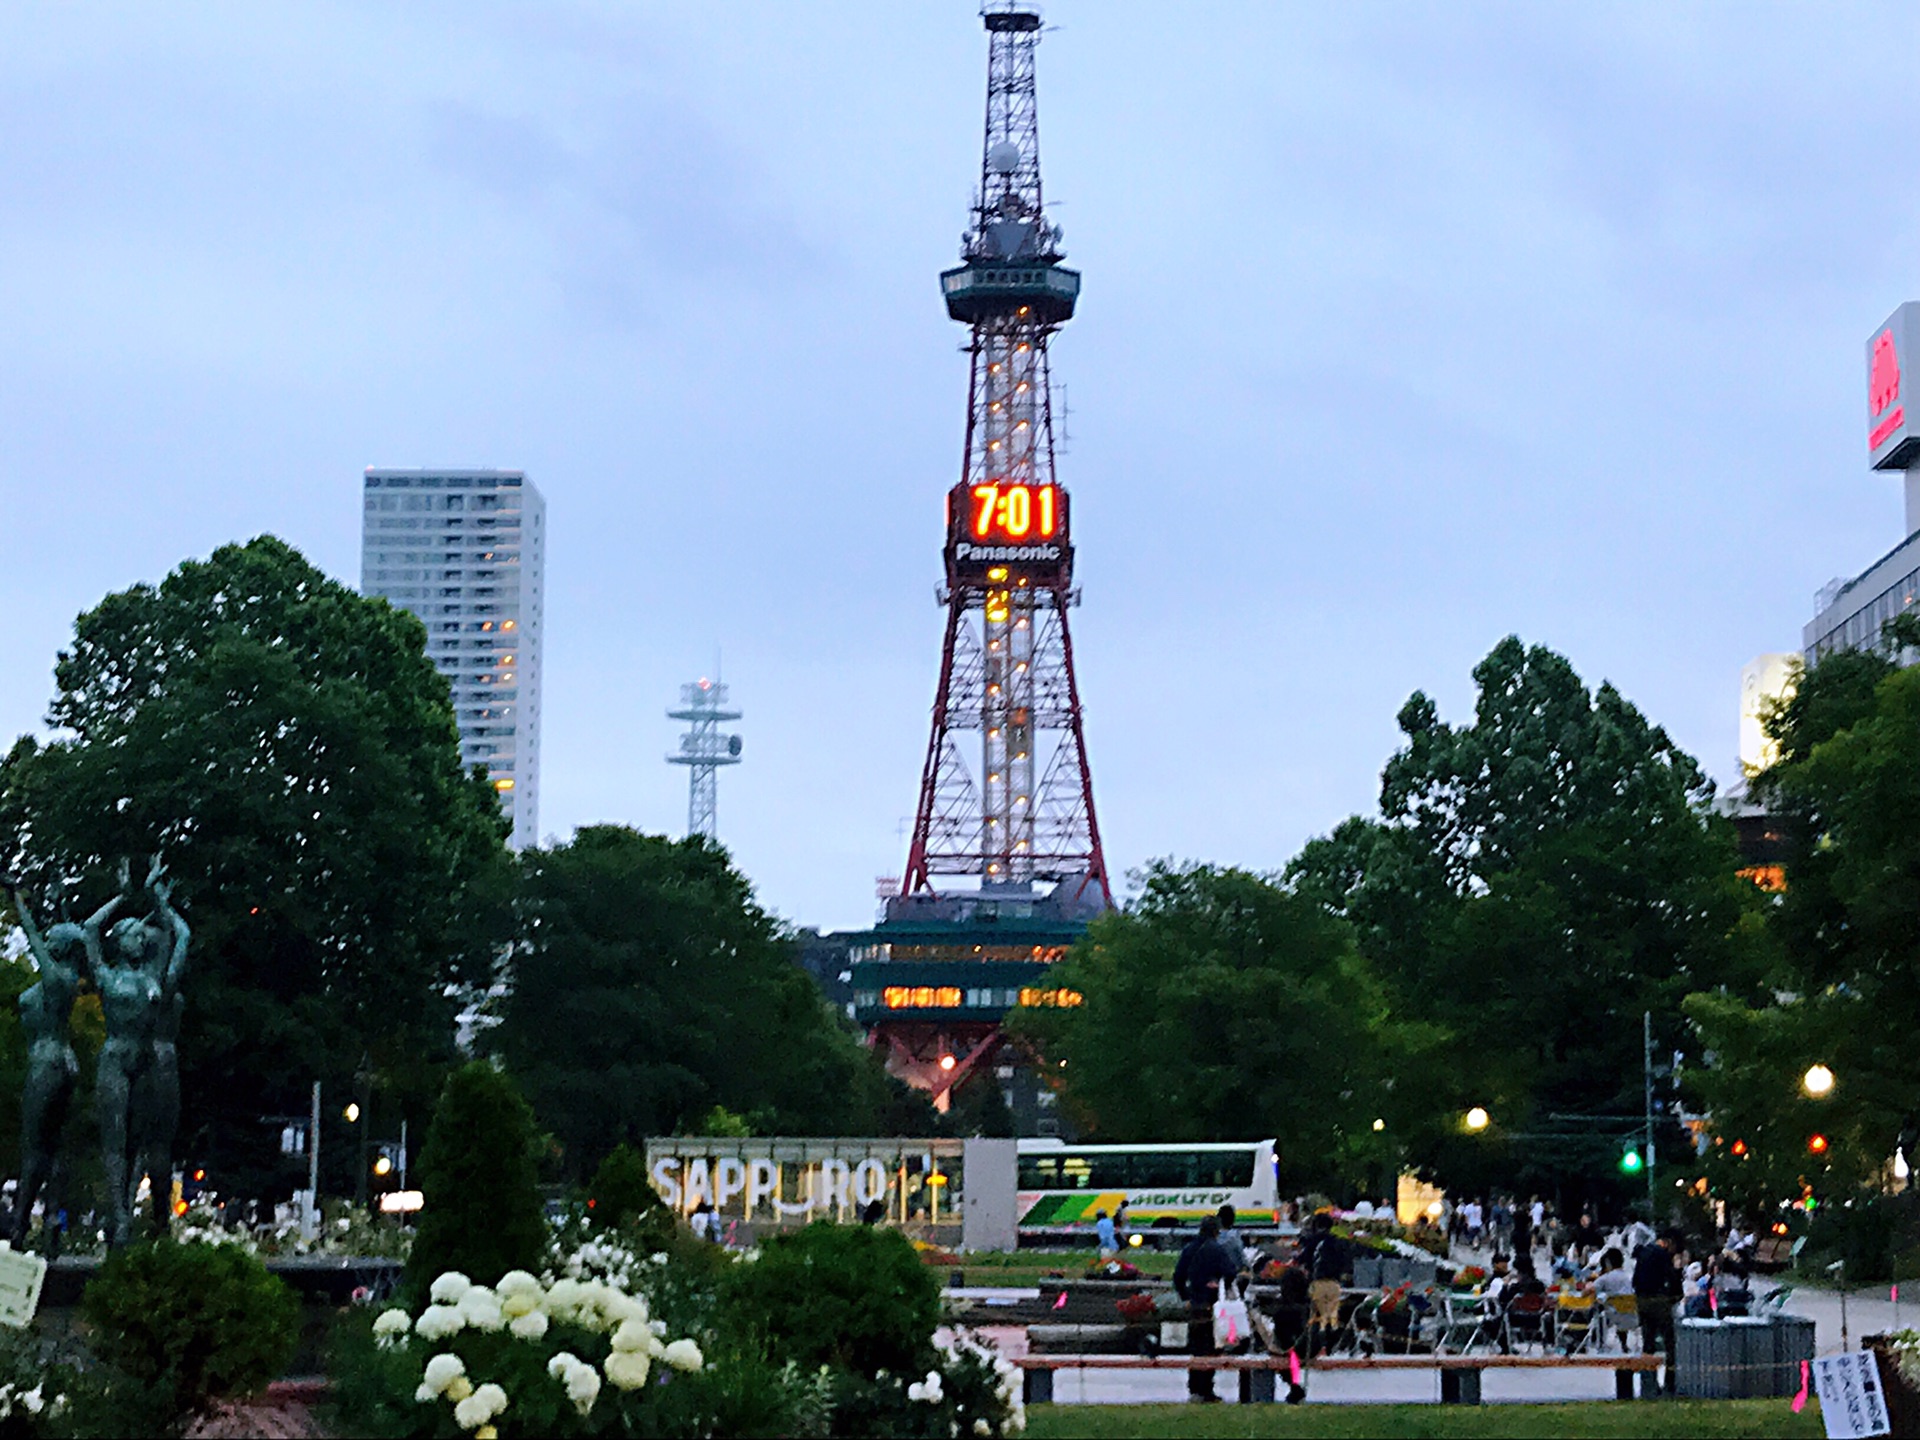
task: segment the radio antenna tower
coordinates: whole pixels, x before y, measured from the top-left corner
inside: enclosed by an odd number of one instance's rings
[[[948,607],[941,664],[915,824],[900,894],[935,893],[936,877],[976,877],[982,893],[1031,894],[1036,881],[1069,888],[1069,900],[1098,907],[1113,903],[1094,808],[1068,617],[1079,596],[1073,587],[1068,495],[1056,477],[1048,347],[1057,329],[1075,313],[1080,273],[1060,265],[1062,233],[1045,216],[1039,160],[1035,58],[1042,20],[1035,10],[1006,2],[982,11],[989,42],[989,74],[980,183],[958,266],[940,275],[949,317],[971,327],[969,396],[960,481],[948,494],[943,603]]]
[[[717,728],[720,722],[742,719],[742,711],[727,709],[728,686],[705,678],[681,687],[681,706],[667,712],[668,718],[690,722],[688,730],[681,736],[679,753],[667,756],[668,763],[689,766],[690,788],[687,835],[716,839],[717,768],[741,763],[742,739],[738,734],[721,734]]]

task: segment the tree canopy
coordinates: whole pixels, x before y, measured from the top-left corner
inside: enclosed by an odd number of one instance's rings
[[[1417,1095],[1397,1088],[1439,1036],[1427,1026],[1394,1020],[1371,968],[1354,947],[1351,928],[1262,876],[1214,866],[1155,864],[1145,872],[1143,890],[1125,911],[1102,915],[1048,981],[1082,994],[1081,1004],[1021,1011],[1017,1030],[1043,1052],[1075,1118],[1103,1142],[1277,1138],[1283,1178],[1301,1186],[1334,1183],[1356,1175],[1384,1182],[1399,1121]],[[1395,1134],[1373,1130],[1375,1119],[1387,1119]]]
[[[1702,993],[1688,1007],[1715,1062],[1693,1077],[1696,1094],[1713,1115],[1717,1139],[1709,1167],[1720,1190],[1755,1205],[1848,1188],[1879,1175],[1899,1146],[1912,1152],[1920,1137],[1920,1065],[1911,1040],[1920,1021],[1920,701],[1920,669],[1901,668],[1885,653],[1840,651],[1803,673],[1792,696],[1766,720],[1781,755],[1750,787],[1771,813],[1784,845],[1785,890],[1771,902],[1767,984],[1754,994]],[[1831,1095],[1816,1100],[1803,1093],[1801,1078],[1813,1063],[1827,1064],[1839,1079]],[[1890,627],[1895,646],[1920,640],[1920,625],[1907,616]],[[1818,1153],[1808,1147],[1815,1134],[1827,1142]]]
[[[120,858],[163,852],[194,927],[181,1055],[185,1117],[178,1150],[210,1165],[230,1191],[264,1183],[276,1147],[262,1114],[304,1112],[313,1079],[344,1085],[365,1063],[389,1091],[429,1104],[452,1048],[452,985],[486,977],[511,872],[498,807],[482,773],[462,771],[448,684],[424,654],[425,630],[415,617],[330,580],[284,542],[266,536],[182,565],[162,582],[112,594],[77,620],[73,642],[58,658],[48,743],[22,738],[0,765],[0,837],[5,863],[51,904],[80,912],[105,898]]]
[[[1604,1187],[1620,1151],[1617,1131],[1598,1118],[1642,1109],[1642,1015],[1652,1013],[1662,1057],[1685,1038],[1680,1002],[1689,992],[1755,982],[1757,892],[1741,878],[1731,827],[1711,812],[1712,787],[1695,762],[1609,684],[1590,692],[1564,657],[1509,636],[1474,669],[1478,698],[1471,725],[1450,726],[1425,694],[1413,694],[1398,716],[1405,743],[1384,768],[1379,819],[1353,819],[1305,847],[1287,873],[1296,891],[1358,927],[1360,949],[1376,964],[1396,1012],[1429,1017],[1453,1037],[1438,1084],[1451,1099],[1411,1141],[1412,1158],[1456,1183],[1484,1184],[1491,1160],[1508,1176],[1541,1185],[1571,1173]],[[1496,1124],[1485,1137],[1463,1136],[1456,1115],[1472,1104],[1487,1107]],[[1499,1155],[1502,1134],[1526,1135],[1510,1154]]]
[[[490,1040],[520,1080],[537,1114],[565,1148],[567,1170],[584,1179],[616,1144],[695,1129],[719,1105],[763,1133],[834,1135],[878,1132],[899,1088],[828,1007],[816,986],[788,957],[787,938],[719,848],[698,837],[675,841],[611,824],[581,828],[569,843],[524,855],[519,945],[511,966],[511,989]]]

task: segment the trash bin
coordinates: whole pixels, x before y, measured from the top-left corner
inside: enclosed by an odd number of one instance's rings
[[[1816,1354],[1815,1320],[1794,1314],[1780,1314],[1773,1318],[1771,1326],[1775,1367],[1773,1396],[1789,1396],[1797,1394],[1801,1383],[1800,1370],[1802,1363],[1810,1363]]]
[[[1723,1343],[1730,1369],[1728,1394],[1733,1398],[1767,1397],[1778,1394],[1775,1372],[1778,1365],[1772,1324],[1766,1317],[1734,1317],[1719,1322],[1723,1328]]]
[[[1716,1320],[1687,1318],[1676,1321],[1672,1376],[1677,1394],[1685,1398],[1708,1399],[1731,1398],[1735,1358],[1731,1351],[1733,1337],[1725,1323]]]

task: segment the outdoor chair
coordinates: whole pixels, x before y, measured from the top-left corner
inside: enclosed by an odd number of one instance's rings
[[[1562,1292],[1556,1299],[1554,1322],[1555,1337],[1559,1349],[1569,1355],[1597,1348],[1601,1334],[1600,1311],[1596,1297],[1590,1293]]]
[[[1552,1313],[1549,1296],[1540,1292],[1527,1292],[1515,1296],[1504,1306],[1503,1323],[1503,1351],[1520,1346],[1533,1345],[1545,1350],[1552,1342]]]
[[[1636,1296],[1629,1294],[1607,1296],[1604,1329],[1607,1335],[1619,1335],[1623,1353],[1628,1349],[1628,1337],[1641,1331]]]
[[[1440,1315],[1435,1338],[1435,1353],[1469,1354],[1477,1344],[1496,1349],[1500,1336],[1501,1317],[1496,1305],[1485,1297],[1443,1291],[1440,1295]]]

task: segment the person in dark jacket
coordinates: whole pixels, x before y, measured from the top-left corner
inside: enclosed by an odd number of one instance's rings
[[[1189,1322],[1189,1353],[1197,1358],[1217,1354],[1213,1336],[1213,1303],[1223,1295],[1222,1287],[1234,1279],[1238,1270],[1219,1242],[1220,1225],[1216,1216],[1207,1216],[1201,1220],[1198,1235],[1183,1248],[1172,1277],[1176,1292],[1187,1303]],[[1191,1369],[1188,1373],[1189,1399],[1202,1402],[1218,1402],[1214,1370]]]
[[[1666,1356],[1665,1387],[1668,1394],[1674,1393],[1675,1309],[1682,1292],[1679,1235],[1670,1229],[1653,1242],[1642,1246],[1635,1254],[1632,1285],[1641,1326],[1643,1349],[1650,1354],[1657,1345]]]
[[[1308,1350],[1311,1355],[1331,1346],[1341,1326],[1340,1310],[1343,1279],[1352,1268],[1348,1243],[1333,1231],[1331,1216],[1324,1210],[1313,1215],[1294,1261],[1308,1276],[1311,1313]]]

